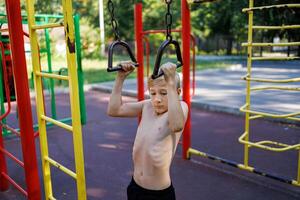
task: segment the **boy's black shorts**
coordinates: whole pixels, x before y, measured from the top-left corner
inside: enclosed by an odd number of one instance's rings
[[[133,178],[132,179],[128,187],[127,188],[127,200],[176,200],[174,186],[173,188],[172,183],[168,188],[161,190],[150,190],[143,188],[136,183]]]

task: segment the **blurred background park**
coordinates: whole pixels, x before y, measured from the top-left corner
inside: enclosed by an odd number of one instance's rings
[[[213,3],[195,4],[191,4],[191,26],[192,34],[195,38],[196,50],[196,70],[200,70],[214,68],[225,68],[237,64],[246,63],[246,48],[241,47],[242,42],[247,42],[247,29],[248,19],[247,14],[242,12],[242,9],[248,6],[248,0],[218,0]],[[107,47],[115,39],[110,24],[110,18],[107,6],[107,1],[103,0],[78,0],[73,2],[74,13],[80,14],[80,30],[82,50],[82,66],[85,78],[85,83],[95,83],[107,81],[114,79],[114,73],[106,73],[107,63]],[[139,2],[143,2],[143,12],[144,30],[165,29],[165,17],[166,8],[163,0],[148,0],[144,1],[132,0],[114,0],[115,16],[118,22],[120,35],[123,40],[127,41],[134,50],[135,31],[134,30],[134,3]],[[300,13],[292,8],[270,9],[265,12],[259,12],[255,15],[254,24],[267,25],[279,25],[298,24],[300,20]],[[280,30],[256,31],[253,37],[255,42],[274,42],[272,43],[300,41],[300,29],[284,29]],[[52,70],[58,70],[65,66],[65,52],[64,33],[63,28],[50,29],[52,61]],[[300,46],[291,46],[289,47],[267,47],[255,48],[253,53],[257,56],[300,56]],[[36,7],[36,13],[41,14],[62,15],[62,11],[61,2],[57,0],[37,0]],[[150,69],[153,65],[155,60],[155,55],[160,44],[165,38],[165,34],[154,34],[149,36],[150,48]],[[173,22],[172,29],[180,29],[181,25],[180,0],[175,0],[172,4],[171,10],[173,17]],[[255,2],[255,6],[274,4],[282,4],[296,2],[287,0],[263,0]],[[46,54],[41,54],[41,61],[43,66],[47,67],[47,58]],[[4,1],[0,1],[0,13],[5,14],[5,10]],[[98,13],[104,13],[104,28],[100,28],[101,17]],[[43,48],[44,33],[40,31],[40,48]],[[179,33],[173,33],[173,37],[180,42],[181,38]],[[30,56],[28,52],[27,60],[29,73],[31,64]],[[122,52],[118,52],[119,60],[126,59]],[[25,49],[30,51],[30,47],[28,39],[26,39]],[[25,4],[22,0],[22,8],[25,16]],[[104,34],[105,39],[101,41],[101,34]],[[25,22],[23,30],[28,30]],[[56,22],[62,19],[51,19]],[[172,50],[169,55],[171,58],[173,54]],[[99,6],[102,2],[103,7]]]

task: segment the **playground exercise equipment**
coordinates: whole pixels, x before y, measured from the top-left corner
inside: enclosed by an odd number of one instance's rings
[[[75,14],[74,17],[75,30],[76,50],[77,67],[79,94],[80,101],[81,123],[86,125],[86,108],[83,87],[84,82],[82,66],[81,55],[80,29],[80,25],[79,22],[80,18],[79,14]],[[51,41],[48,27],[44,29],[45,43],[45,48],[40,50],[40,54],[46,53],[47,57],[47,65],[48,69],[44,72],[51,73],[58,73],[66,68],[60,69],[57,71],[53,71],[52,66],[51,45]],[[55,94],[55,85],[53,79],[48,79],[50,80],[44,79],[44,87],[48,88],[50,94],[51,110],[51,114],[53,119],[57,119],[57,112]],[[37,24],[41,25],[49,23],[49,21],[60,20],[64,17],[61,15],[55,15],[39,14],[34,16],[37,20]],[[58,119],[58,120],[66,123],[71,122],[71,118]],[[2,39],[0,36],[0,41],[4,41],[9,44],[9,40],[3,37],[2,35]],[[23,20],[23,24],[27,24],[26,15],[22,15]],[[7,19],[0,19],[0,24],[7,23]],[[6,51],[7,58],[10,55],[10,51]],[[6,17],[6,14],[0,14],[1,17]],[[4,102],[0,102],[2,107],[4,107]],[[52,126],[52,123],[47,123],[47,126]],[[8,134],[5,129],[4,136]],[[33,72],[32,74],[32,86],[33,84]],[[37,128],[38,125],[34,125],[34,128]],[[26,51],[26,53],[30,53],[32,51]],[[11,76],[9,80],[13,80]],[[2,93],[0,87],[0,93],[4,94]]]
[[[37,200],[41,199],[41,195],[35,146],[34,136],[34,132],[32,124],[32,116],[27,74],[25,55],[23,34],[20,11],[20,2],[6,0],[6,8],[8,20],[8,27],[11,44],[10,49],[12,53],[11,58],[13,69],[16,97],[16,102],[18,107],[19,123],[20,131],[18,131],[6,124],[0,123],[0,174],[1,172],[0,181],[0,190],[4,191],[8,189],[10,184],[14,186],[18,190],[25,195],[27,200]],[[20,137],[22,151],[23,161],[19,160],[15,156],[5,149],[3,140],[2,131],[4,129],[8,129]],[[8,172],[5,156],[9,157],[24,169],[26,189],[19,185]],[[8,80],[8,76],[5,59],[5,47],[1,41],[1,46],[2,62],[4,85],[5,94],[7,101],[7,110],[1,115],[0,120],[2,120],[9,115],[11,108],[10,94]]]
[[[76,182],[77,190],[77,199],[84,200],[86,199],[86,191],[84,167],[84,160],[80,116],[78,84],[78,79],[76,67],[76,49],[75,34],[73,16],[72,1],[70,0],[62,1],[63,15],[63,22],[57,23],[51,23],[40,25],[36,24],[35,19],[34,1],[26,0],[26,8],[27,12],[30,37],[31,51],[36,95],[37,111],[38,125],[39,129],[42,165],[44,181],[44,186],[46,199],[56,199],[53,195],[50,166],[52,165],[73,178]],[[51,73],[42,72],[39,60],[39,50],[37,30],[48,28],[62,27],[64,27],[67,59],[68,75],[59,75]],[[70,90],[70,98],[71,110],[72,126],[49,117],[45,113],[45,107],[43,99],[43,92],[42,77],[46,77],[48,78],[68,81]],[[50,122],[72,133],[74,148],[75,168],[75,172],[62,165],[49,156],[48,150],[46,122]]]
[[[253,47],[280,46],[296,46],[300,45],[300,42],[272,43],[257,43],[253,42],[253,30],[264,30],[299,29],[300,25],[296,25],[268,26],[254,26],[253,21],[254,11],[262,11],[270,9],[287,8],[300,8],[300,4],[288,4],[264,6],[258,7],[254,7],[254,0],[249,0],[249,7],[242,10],[248,13],[248,42],[241,45],[247,47],[248,56],[247,57],[247,74],[243,78],[246,82],[246,103],[239,110],[245,113],[245,131],[239,138],[240,143],[244,144],[244,162],[241,167],[247,170],[251,171],[255,171],[254,168],[249,166],[249,149],[253,147],[276,152],[282,152],[290,150],[296,150],[299,152],[298,161],[298,174],[296,180],[289,180],[280,177],[276,177],[277,180],[295,185],[300,186],[300,143],[291,145],[268,140],[255,142],[250,141],[250,121],[256,119],[265,117],[278,118],[286,118],[290,120],[300,121],[299,114],[300,116],[300,111],[287,114],[277,114],[259,111],[251,109],[251,102],[250,100],[251,96],[251,92],[269,90],[281,90],[300,91],[300,88],[295,88],[282,86],[254,87],[256,88],[251,87],[251,82],[270,83],[283,83],[300,82],[300,77],[291,79],[280,80],[256,78],[251,76],[251,69],[253,60],[292,60],[299,59],[299,57],[253,57],[252,51]]]
[[[114,33],[115,39],[115,41],[110,44],[108,52],[108,66],[107,71],[110,72],[118,71],[122,70],[122,67],[119,63],[117,66],[113,66],[113,51],[116,46],[121,46],[126,49],[127,52],[134,66],[137,67],[139,66],[133,53],[129,46],[126,42],[121,40],[120,37],[118,28],[118,24],[114,16],[114,5],[112,1],[113,0],[108,0],[107,6],[110,14],[111,20],[111,25]]]
[[[186,158],[190,158],[192,155],[196,155],[211,159],[235,167],[286,183],[292,184],[300,187],[300,144],[296,144],[292,145],[280,143],[276,141],[271,141],[269,140],[256,142],[252,142],[249,140],[250,126],[250,120],[264,117],[285,118],[292,120],[300,121],[299,117],[300,112],[296,112],[282,115],[256,111],[250,109],[250,91],[259,91],[272,89],[283,90],[300,91],[299,88],[283,87],[279,86],[271,87],[262,87],[250,88],[250,82],[275,83],[281,83],[300,82],[300,78],[298,78],[283,80],[263,79],[251,77],[251,68],[253,60],[291,60],[298,59],[298,57],[252,57],[252,48],[255,47],[278,46],[288,46],[299,45],[300,42],[276,43],[254,43],[252,38],[253,30],[258,29],[262,30],[291,29],[300,28],[300,25],[265,26],[253,26],[253,12],[260,10],[262,11],[270,9],[283,8],[300,8],[300,4],[292,4],[274,5],[257,7],[253,7],[254,3],[254,0],[249,0],[249,8],[243,9],[243,12],[247,12],[249,16],[248,23],[248,42],[241,45],[243,46],[247,46],[247,50],[248,54],[247,59],[247,74],[243,79],[247,81],[246,98],[246,104],[239,109],[245,113],[245,131],[239,139],[239,142],[245,145],[244,150],[244,163],[242,164],[213,155],[191,148],[190,147],[190,139],[188,134],[183,134],[183,148],[186,155],[182,155]],[[269,173],[263,172],[260,170],[249,166],[249,147],[254,147],[277,152],[281,152],[294,149],[299,151],[297,180],[289,180]]]
[[[155,79],[163,75],[164,74],[163,71],[159,71],[161,63],[162,56],[164,52],[164,51],[169,45],[173,45],[175,48],[177,60],[176,67],[178,68],[182,66],[184,64],[183,63],[181,55],[181,50],[179,44],[176,40],[174,40],[173,41],[171,28],[172,24],[172,15],[170,10],[170,6],[172,2],[172,0],[165,0],[165,2],[167,6],[167,11],[165,15],[166,33],[166,39],[161,45],[158,50],[156,59],[152,76],[153,79]]]

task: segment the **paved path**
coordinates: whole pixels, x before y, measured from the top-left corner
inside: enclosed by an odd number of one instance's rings
[[[197,71],[196,76],[196,85],[195,94],[192,99],[192,104],[197,107],[206,108],[210,110],[226,112],[237,114],[241,114],[239,110],[240,107],[245,104],[246,81],[241,80],[241,77],[246,74],[246,69],[241,64],[231,65],[230,69]],[[262,111],[278,114],[285,114],[293,112],[300,112],[300,105],[299,101],[300,97],[300,91],[291,91],[269,90],[267,91],[259,91],[251,93],[251,107],[253,110]],[[300,64],[298,68],[281,69],[277,67],[263,67],[260,65],[252,69],[252,77],[272,79],[287,79],[300,77]],[[137,89],[135,78],[130,80],[126,80],[123,91],[128,95],[135,96]],[[263,86],[279,86],[296,87],[300,90],[300,82],[296,82],[283,85],[283,84],[252,83],[252,87]],[[92,89],[104,91],[110,91],[113,85],[113,82],[108,82],[106,83],[92,85]],[[145,87],[145,94],[147,94],[147,90]]]

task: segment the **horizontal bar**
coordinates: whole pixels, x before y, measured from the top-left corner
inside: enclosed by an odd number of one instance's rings
[[[267,140],[263,141],[257,142],[257,144],[270,144],[284,147],[288,147],[291,146],[283,143],[281,143],[272,141]]]
[[[188,3],[191,4],[196,4],[207,3],[216,1],[218,0],[188,0]]]
[[[286,145],[285,147],[281,148],[276,147],[272,147],[261,144],[261,142],[256,142],[256,143],[244,140],[247,134],[246,130],[239,138],[238,141],[241,143],[246,144],[250,147],[254,147],[259,148],[266,150],[278,152],[281,152],[290,150],[294,149],[299,150],[300,148],[300,144],[293,145],[289,145],[283,144]],[[270,141],[268,142],[272,142],[274,141]],[[274,143],[276,143],[275,141]]]
[[[268,79],[254,78],[248,78],[247,75],[241,78],[244,80],[249,81],[261,82],[270,83],[287,83],[296,82],[300,82],[300,78],[285,79],[281,80]]]
[[[243,105],[240,109],[241,113],[242,112],[253,114],[260,115],[268,117],[277,118],[285,118],[292,119],[289,117],[292,117],[300,115],[300,112],[294,112],[294,113],[278,115],[279,114],[273,114],[262,112],[250,110],[245,109],[247,106],[247,104]],[[300,118],[291,118],[296,121],[300,121]]]
[[[16,190],[17,189],[23,194],[27,197],[28,195],[27,191],[26,191],[12,179],[8,174],[2,173],[2,176],[8,180],[15,188],[16,186]]]
[[[300,8],[300,4],[280,4],[276,5],[262,6],[258,7],[246,8],[242,9],[242,12],[247,12],[257,10],[269,9],[274,8]]]
[[[70,131],[71,132],[73,131],[73,127],[67,124],[61,122],[52,118],[48,117],[44,115],[41,115],[41,118],[46,121],[53,123],[53,124],[65,129]]]
[[[244,47],[246,46],[261,47],[277,46],[300,46],[300,42],[287,42],[285,43],[242,43],[243,48]]]
[[[34,73],[38,76],[44,77],[57,79],[64,80],[69,80],[69,76],[60,75],[48,73],[40,72],[36,72]]]
[[[24,163],[17,158],[12,154],[5,149],[1,147],[0,146],[0,151],[2,151],[2,152],[13,160],[22,167],[24,168]]]
[[[48,157],[44,157],[44,159],[54,166],[56,167],[62,171],[75,179],[77,179],[77,177],[76,173],[75,173],[67,168],[60,164],[54,160]]]
[[[261,118],[264,116],[262,115],[252,115],[254,116],[250,116],[249,119],[252,120],[256,119]]]
[[[61,23],[52,23],[40,25],[33,25],[31,28],[35,30],[42,29],[51,28],[62,27],[64,26],[63,22],[59,22]]]
[[[300,25],[290,25],[274,26],[262,26],[256,25],[251,27],[254,29],[258,29],[271,30],[275,30],[290,29],[296,29],[300,28]]]
[[[146,35],[147,34],[151,34],[164,33],[167,31],[165,30],[146,30],[148,31],[143,31],[142,34]],[[179,29],[175,29],[171,30],[171,32],[180,32],[183,30]]]
[[[6,129],[10,131],[12,133],[18,136],[20,136],[20,132],[19,132],[15,129],[6,124],[5,124],[0,121],[0,126],[1,126]]]
[[[59,119],[57,120],[63,123],[68,122],[72,122],[72,120],[70,117],[68,118]],[[46,127],[50,127],[54,125],[53,123],[49,122],[47,122],[46,125]],[[36,124],[32,127],[36,130],[38,129],[38,124]]]
[[[289,87],[273,86],[268,86],[264,87],[256,87],[250,88],[251,91],[255,91],[270,90],[279,90],[294,91],[300,91],[300,87],[296,88],[298,87]]]
[[[255,61],[257,60],[261,60],[259,61],[264,60],[300,60],[300,57],[252,57],[251,60]]]
[[[188,154],[191,154],[204,157],[215,161],[218,161],[224,164],[244,170],[246,170],[253,173],[258,174],[265,177],[277,180],[278,181],[294,185],[299,186],[300,186],[300,183],[295,180],[291,180],[274,175],[264,172],[252,167],[237,163],[237,162],[229,160],[212,155],[207,153],[201,152],[197,150],[190,148],[189,147]]]

